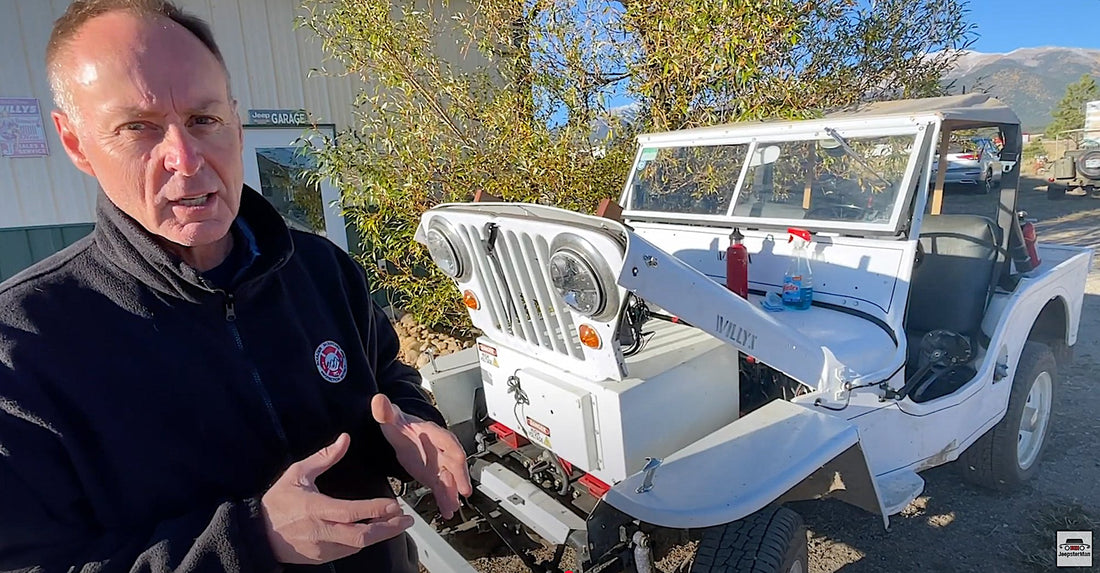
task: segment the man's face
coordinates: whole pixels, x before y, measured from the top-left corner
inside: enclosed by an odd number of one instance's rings
[[[63,56],[74,118],[56,111],[54,117],[62,142],[77,167],[95,177],[111,201],[148,231],[182,247],[212,248],[222,243],[239,208],[243,180],[242,131],[235,104],[229,96],[226,73],[213,54],[190,32],[167,18],[138,17],[120,11],[93,18],[80,29]]]

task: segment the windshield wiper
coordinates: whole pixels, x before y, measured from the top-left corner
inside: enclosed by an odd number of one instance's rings
[[[892,185],[890,181],[887,180],[869,166],[860,154],[854,150],[842,136],[833,128],[825,127],[824,131],[838,143],[847,155],[853,159],[868,173],[872,175],[888,187]]]

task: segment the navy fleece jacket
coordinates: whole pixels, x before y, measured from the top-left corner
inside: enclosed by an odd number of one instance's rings
[[[100,195],[96,230],[89,237],[0,285],[0,571],[269,571],[278,569],[264,534],[258,500],[290,463],[307,457],[346,431],[353,437],[348,455],[317,481],[321,492],[344,499],[393,497],[385,477],[402,473],[369,408],[371,397],[381,391],[408,413],[441,423],[443,419],[419,391],[417,372],[395,360],[399,345],[391,325],[371,298],[362,268],[325,238],[288,230],[278,213],[257,193],[245,187],[239,216],[254,234],[260,255],[228,290],[219,290],[160,246],[152,236]],[[404,535],[335,563],[335,571],[416,571],[414,547]]]

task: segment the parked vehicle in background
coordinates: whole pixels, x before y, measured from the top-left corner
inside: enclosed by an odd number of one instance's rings
[[[923,470],[953,462],[963,478],[995,490],[1016,489],[1037,473],[1053,417],[1059,370],[1072,357],[1092,254],[1087,248],[1039,243],[1031,256],[1016,210],[1022,136],[1017,115],[992,97],[973,95],[879,103],[813,120],[735,124],[643,135],[618,206],[597,217],[533,203],[480,202],[440,205],[425,212],[416,235],[441,270],[454,280],[479,335],[476,347],[443,357],[421,369],[425,386],[466,449],[475,488],[468,511],[448,521],[434,520],[427,488],[407,487],[403,500],[437,528],[414,527],[423,563],[432,573],[458,572],[431,541],[463,531],[492,530],[534,571],[554,571],[568,546],[584,573],[651,573],[673,546],[697,540],[689,573],[805,573],[810,570],[805,526],[787,502],[834,497],[878,516],[884,526],[924,490]],[[941,135],[979,126],[1002,133],[1005,184],[983,211],[942,211],[943,193],[931,164]],[[813,297],[806,309],[763,304],[785,288],[793,256],[812,259]],[[726,261],[733,240],[749,254],[747,298],[727,288]],[[555,562],[538,563],[533,550],[556,545]],[[786,239],[796,233],[812,243],[807,253]]]
[[[948,163],[944,183],[950,185],[960,185],[971,186],[976,193],[987,194],[999,186],[1002,169],[1000,165],[999,150],[990,137],[968,137],[954,140],[949,145],[947,159]],[[938,162],[934,162],[933,169],[938,169]]]
[[[1084,140],[1079,149],[1067,151],[1062,158],[1055,161],[1048,177],[1048,188],[1047,195],[1049,199],[1056,200],[1064,198],[1067,192],[1080,189],[1087,195],[1100,199],[1100,142],[1093,140]]]

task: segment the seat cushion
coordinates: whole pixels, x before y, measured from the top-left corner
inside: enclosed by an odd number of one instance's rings
[[[973,337],[979,332],[997,265],[1000,240],[999,229],[989,218],[971,215],[938,215],[925,218],[919,239],[924,252],[922,262],[914,270],[911,283],[906,329],[919,335],[935,329],[945,329]]]

